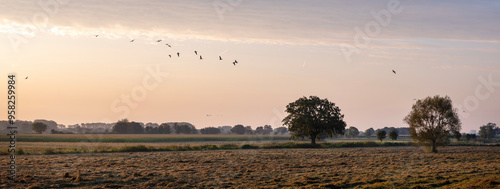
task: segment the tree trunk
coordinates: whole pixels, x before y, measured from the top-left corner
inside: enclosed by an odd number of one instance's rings
[[[316,144],[316,136],[312,137],[311,138],[311,144],[314,145]]]
[[[437,153],[436,144],[436,142],[432,142],[432,147],[431,152],[436,153]]]

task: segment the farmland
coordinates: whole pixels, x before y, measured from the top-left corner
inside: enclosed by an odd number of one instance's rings
[[[250,188],[254,187],[283,188],[430,188],[438,187],[451,188],[472,188],[476,187],[499,188],[500,178],[500,147],[495,146],[489,147],[485,146],[473,147],[456,146],[442,148],[439,153],[422,153],[421,149],[410,147],[335,148],[319,149],[268,149],[189,151],[145,152],[69,154],[45,155],[18,155],[18,183],[6,180],[6,171],[1,171],[2,188],[48,187],[113,188],[121,187],[132,188],[150,188],[161,187],[186,188],[212,188],[216,187],[229,188]],[[0,163],[7,164],[7,158],[1,158]]]
[[[60,188],[64,187],[87,188],[158,188],[162,187],[175,188],[373,188],[473,188],[481,186],[488,188],[500,188],[500,148],[499,144],[479,145],[472,143],[452,143],[459,146],[450,146],[439,149],[439,153],[425,153],[423,149],[411,146],[410,140],[380,142],[366,139],[335,139],[313,145],[306,141],[290,142],[287,136],[198,135],[30,135],[19,135],[16,150],[22,149],[22,153],[16,156],[17,182],[7,180],[7,170],[1,171],[0,175],[1,179],[0,188]],[[6,154],[7,141],[0,141],[0,152]],[[8,165],[9,156],[1,155],[0,163]]]
[[[17,150],[22,150],[22,154],[43,154],[66,153],[86,153],[90,152],[95,153],[103,152],[136,151],[138,150],[129,150],[130,147],[140,147],[145,148],[141,151],[173,151],[214,149],[236,149],[246,144],[260,147],[261,148],[285,148],[308,147],[308,141],[293,143],[288,142],[289,136],[283,135],[268,135],[264,136],[254,135],[159,135],[137,134],[70,134],[52,135],[24,134],[17,137]],[[336,139],[334,140],[328,140],[328,143],[322,143],[321,147],[362,147],[393,146],[410,145],[407,140],[392,142],[377,143],[373,140],[359,139]],[[7,138],[0,138],[0,154],[8,154],[7,150],[8,144]]]

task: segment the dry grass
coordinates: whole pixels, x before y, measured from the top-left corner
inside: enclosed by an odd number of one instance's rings
[[[449,188],[500,188],[500,147],[443,147],[438,154],[423,153],[422,150],[411,147],[374,147],[370,148],[301,149],[262,149],[240,150],[151,152],[90,154],[24,155],[17,156],[18,176],[19,182],[12,182],[6,179],[7,171],[0,171],[1,188],[53,187],[100,188],[118,187],[133,188],[158,188],[162,187],[175,188],[280,188],[434,188],[438,187]],[[8,158],[1,158],[0,163],[6,166]]]

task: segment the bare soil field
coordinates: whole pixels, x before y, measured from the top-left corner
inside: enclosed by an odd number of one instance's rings
[[[17,169],[17,182],[8,180],[8,155],[0,156],[0,163],[3,170],[0,173],[0,188],[172,188],[438,188],[500,188],[500,147],[457,147],[441,148],[438,154],[425,153],[420,149],[412,147],[335,148],[331,149],[279,149],[231,150],[180,151],[158,152],[100,153],[42,155],[16,155]]]

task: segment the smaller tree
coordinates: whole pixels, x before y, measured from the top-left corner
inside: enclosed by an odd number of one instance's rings
[[[396,130],[391,130],[389,133],[389,138],[393,140],[397,140],[398,134]]]
[[[42,134],[47,128],[47,125],[41,122],[34,122],[32,125],[32,130],[38,134]]]
[[[258,135],[262,135],[264,132],[264,127],[262,126],[260,126],[256,128],[254,132],[254,134]]]
[[[377,139],[381,141],[382,143],[383,139],[387,138],[386,137],[386,131],[384,130],[379,130],[377,133]]]
[[[461,130],[461,123],[457,111],[453,106],[452,100],[448,96],[442,97],[438,95],[433,97],[428,97],[422,100],[418,100],[412,107],[411,112],[403,119],[410,127],[410,137],[418,144],[426,147],[430,152],[437,153],[437,146],[444,146],[450,142],[451,133]]]
[[[245,129],[245,134],[249,135],[253,135],[254,133],[253,128],[252,130],[251,126],[246,126]]]
[[[201,135],[202,134],[220,134],[221,132],[222,131],[218,128],[214,127],[207,127],[200,130]]]
[[[366,132],[364,133],[367,139],[371,138],[371,137],[375,132],[373,128],[370,128],[364,131]]]
[[[494,137],[495,133],[496,124],[494,123],[489,123],[486,125],[484,125],[480,127],[479,134],[482,139],[490,139]]]
[[[352,126],[348,128],[345,132],[345,136],[349,138],[354,138],[358,136],[359,134],[359,130],[355,127]]]
[[[467,133],[466,135],[465,133],[465,137],[467,141],[474,140],[477,138],[476,134],[471,134]]]
[[[268,135],[272,133],[273,132],[273,128],[269,125],[265,125],[264,128],[263,133],[264,135]]]
[[[157,128],[157,132],[161,134],[169,134],[171,133],[171,129],[170,125],[166,124],[168,123],[163,123]]]
[[[231,133],[241,135],[245,134],[246,129],[245,128],[243,125],[236,125],[231,129]]]
[[[286,127],[278,127],[277,129],[276,127],[274,134],[277,135],[282,135],[288,132],[288,128]]]

